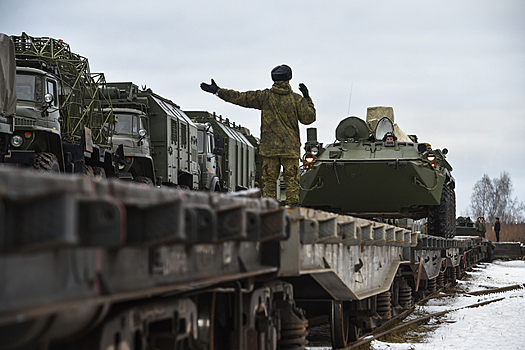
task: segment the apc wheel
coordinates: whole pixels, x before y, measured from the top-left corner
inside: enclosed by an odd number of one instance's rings
[[[431,206],[429,209],[428,224],[428,230],[429,234],[442,237],[451,238],[455,236],[455,220],[456,210],[455,193],[453,189],[446,185],[443,187],[440,205],[436,206]]]
[[[144,184],[148,186],[154,187],[154,183],[153,183],[152,179],[151,179],[147,177],[141,176],[137,176],[134,180],[134,182]]]
[[[349,310],[345,309],[343,301],[332,301],[331,310],[331,328],[332,346],[334,349],[345,348],[351,343],[356,341],[361,336],[361,329],[352,323],[350,321],[350,315]]]
[[[42,172],[60,172],[60,167],[57,158],[55,154],[44,152],[36,153],[33,166],[33,169]]]

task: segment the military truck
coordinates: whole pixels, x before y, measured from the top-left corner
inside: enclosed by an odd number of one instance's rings
[[[111,82],[103,92],[111,101],[113,114],[116,121],[113,139],[114,147],[122,147],[124,155],[123,160],[119,165],[121,173],[133,181],[151,184],[224,192],[250,188],[254,187],[255,151],[251,142],[246,138],[251,136],[248,130],[231,124],[207,112],[184,112],[172,101],[156,94],[150,89],[139,89],[137,85],[130,82]]]
[[[16,113],[8,117],[14,118],[11,131],[2,125],[3,138],[7,143],[2,146],[2,162],[29,166],[39,170],[76,173],[104,176],[108,175],[116,176],[118,172],[118,157],[111,149],[112,127],[104,128],[104,124],[112,125],[112,113],[102,114],[99,90],[105,83],[104,75],[100,73],[91,73],[87,59],[71,51],[69,45],[61,40],[44,37],[32,37],[23,32],[21,36],[14,36],[10,38],[14,45],[16,72],[16,79],[12,81],[4,76],[0,77],[2,86],[16,82],[16,88],[10,86],[9,89],[16,89]],[[13,66],[13,60],[5,60],[2,54],[2,65]],[[2,116],[2,122],[6,122],[6,116]]]
[[[303,160],[300,196],[301,205],[334,212],[349,214],[365,218],[379,218],[394,219],[407,218],[416,219],[428,218],[429,234],[453,238],[455,230],[455,181],[451,173],[452,168],[446,159],[447,149],[433,149],[430,144],[419,142],[416,135],[407,136],[394,122],[393,108],[380,106],[367,108],[367,122],[355,116],[351,116],[341,121],[336,129],[336,141],[324,147],[317,141],[315,130],[309,129]]]
[[[260,183],[257,171],[260,167],[255,164],[262,162],[258,153],[258,141],[250,132],[247,128],[231,123],[228,119],[224,119],[216,114],[205,111],[184,111],[194,122],[206,125],[206,128],[213,128],[215,135],[214,139],[209,139],[208,144],[211,145],[208,150],[217,155],[217,159],[216,163],[217,169],[216,174],[218,178],[218,187],[221,192],[226,192],[237,191],[255,187],[256,183]],[[216,144],[214,148],[212,144]]]
[[[103,112],[106,114],[112,113],[115,121],[112,141],[114,150],[122,149],[123,156],[119,164],[119,178],[154,186],[158,181],[155,175],[155,170],[153,160],[151,153],[151,142],[149,132],[149,118],[147,112],[147,106],[148,102],[146,97],[137,98],[139,90],[138,86],[130,82],[131,83],[108,83],[106,87],[102,92],[111,103],[111,105],[104,105]]]
[[[111,103],[116,122],[113,143],[114,148],[122,147],[124,155],[119,167],[128,179],[138,182],[169,186],[176,186],[189,189],[198,190],[199,186],[197,126],[181,111],[179,106],[172,101],[155,93],[150,88],[141,90],[131,82],[110,82],[102,93],[106,96],[111,97]],[[104,111],[109,112],[106,107]]]

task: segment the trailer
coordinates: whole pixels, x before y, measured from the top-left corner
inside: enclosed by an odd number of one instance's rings
[[[261,198],[257,189],[225,194],[169,188],[154,189],[115,179],[95,179],[78,176],[44,174],[18,169],[0,168],[0,265],[2,269],[0,288],[0,336],[4,349],[101,349],[118,348],[143,349],[220,349],[305,349],[308,327],[324,322],[330,323],[334,348],[347,346],[360,335],[377,327],[445,284],[452,283],[473,263],[491,258],[488,241],[479,237],[445,238],[424,235],[384,223],[311,209],[281,207],[275,199]]]

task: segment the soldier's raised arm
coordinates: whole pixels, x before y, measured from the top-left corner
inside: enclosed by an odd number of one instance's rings
[[[215,94],[225,101],[244,107],[258,109],[262,109],[262,103],[260,93],[260,91],[255,91],[239,92],[234,90],[221,88],[215,83],[214,79],[211,79],[211,84],[207,84],[203,82],[200,86],[203,91]]]
[[[316,121],[316,111],[312,100],[309,95],[309,91],[305,84],[301,83],[299,85],[299,89],[304,96],[298,102],[298,115],[299,121],[303,124],[307,125],[312,123]]]

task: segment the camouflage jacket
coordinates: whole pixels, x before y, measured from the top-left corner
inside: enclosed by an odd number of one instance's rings
[[[261,135],[260,151],[261,155],[268,157],[287,157],[300,158],[300,135],[298,122],[305,124],[312,124],[316,119],[316,113],[313,102],[311,98],[305,98],[299,94],[293,92],[289,83],[280,81],[274,83],[271,89],[242,92],[222,88],[218,90],[217,94],[221,99],[240,106],[257,109],[261,110]]]
[[[482,233],[486,232],[486,225],[485,223],[480,221],[476,221],[475,226],[475,230]]]

